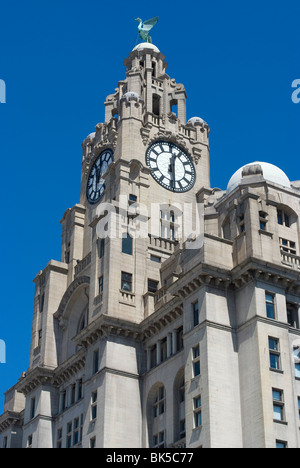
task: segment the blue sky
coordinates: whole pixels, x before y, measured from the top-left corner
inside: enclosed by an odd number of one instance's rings
[[[0,414],[2,410],[4,391],[15,383],[28,366],[34,289],[32,280],[51,258],[60,260],[61,231],[59,222],[66,209],[79,202],[81,159],[81,143],[104,118],[104,102],[107,95],[113,93],[118,81],[125,78],[124,60],[137,42],[137,15],[143,19],[159,16],[159,22],[153,31],[153,41],[164,54],[169,65],[166,73],[185,85],[188,95],[187,108],[188,118],[199,115],[209,123],[211,130],[211,186],[226,188],[229,178],[242,165],[259,159],[280,166],[292,180],[300,179],[299,157],[300,147],[300,106],[291,101],[293,79],[300,79],[300,27],[300,1],[256,0],[244,3],[239,0],[181,1],[154,1],[149,2],[116,0],[112,2],[92,0],[9,0],[1,4],[0,53],[0,79],[5,81],[7,89],[6,104],[0,104],[1,201],[2,223],[0,232],[2,248],[0,338],[6,342],[7,364],[0,364]]]

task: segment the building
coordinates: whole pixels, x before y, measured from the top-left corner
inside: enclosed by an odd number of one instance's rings
[[[0,419],[1,447],[63,448],[80,447],[131,448],[166,447],[299,448],[300,374],[300,340],[299,317],[300,294],[299,218],[300,182],[291,182],[279,168],[267,163],[257,162],[244,166],[233,175],[226,190],[211,189],[209,162],[209,127],[200,117],[186,118],[186,88],[167,75],[165,57],[153,44],[141,43],[125,59],[126,77],[105,101],[105,119],[83,143],[83,153],[80,203],[66,211],[62,219],[62,240],[61,261],[52,261],[36,276],[31,348],[29,368],[6,394],[4,412]]]

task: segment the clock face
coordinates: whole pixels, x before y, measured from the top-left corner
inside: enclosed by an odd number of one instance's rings
[[[162,186],[168,190],[175,192],[187,192],[193,187],[196,179],[196,173],[194,165],[189,155],[176,145],[174,143],[166,141],[157,141],[149,147],[146,153],[146,164],[151,169],[151,173],[154,179]]]
[[[100,154],[93,165],[88,178],[87,185],[87,198],[90,204],[94,204],[98,202],[102,197],[104,193],[105,189],[105,183],[103,177],[107,170],[109,165],[113,162],[113,151],[110,149],[106,149]]]

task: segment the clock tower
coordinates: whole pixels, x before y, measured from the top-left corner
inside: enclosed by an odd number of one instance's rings
[[[133,49],[125,61],[126,77],[105,101],[105,118],[83,142],[80,203],[66,211],[62,219],[62,245],[60,262],[52,261],[37,276],[29,369],[17,385],[17,391],[25,396],[23,444],[38,447],[69,447],[75,445],[102,447],[140,447],[167,443],[166,434],[160,428],[144,422],[149,402],[143,395],[143,376],[157,363],[168,357],[175,356],[175,375],[182,366],[182,321],[183,305],[177,299],[167,316],[158,317],[161,308],[174,297],[165,289],[179,277],[181,270],[174,253],[179,252],[184,242],[195,241],[197,206],[204,191],[210,187],[208,126],[200,117],[186,119],[186,89],[166,73],[167,65],[164,55],[151,43],[141,43]],[[165,394],[156,384],[150,399],[160,401],[156,410],[165,417],[163,409]],[[149,342],[154,333],[165,327],[170,330],[155,349]],[[179,438],[179,425],[176,429]]]

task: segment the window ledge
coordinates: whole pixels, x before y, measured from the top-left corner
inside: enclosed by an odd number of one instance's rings
[[[275,369],[270,367],[269,370],[278,374],[284,374],[284,371],[280,369]]]
[[[269,237],[273,238],[273,233],[271,233],[271,232],[259,229],[259,234],[268,236]]]
[[[286,425],[287,427],[288,423],[287,421],[283,421],[274,419],[273,420],[274,423],[278,423],[284,425]]]

